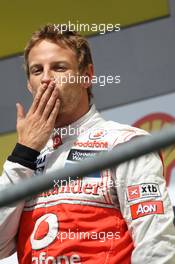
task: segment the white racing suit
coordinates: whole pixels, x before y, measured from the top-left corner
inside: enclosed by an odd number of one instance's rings
[[[0,183],[4,187],[7,183],[16,184],[26,177],[37,177],[38,173],[55,172],[58,176],[58,181],[53,182],[53,188],[48,191],[34,196],[29,200],[7,208],[0,208],[0,257],[4,258],[12,254],[17,249],[19,264],[40,263],[48,263],[71,264],[75,263],[94,264],[141,264],[175,264],[175,230],[173,224],[173,209],[167,191],[163,175],[162,162],[157,153],[152,153],[130,161],[113,168],[95,172],[84,177],[80,177],[73,181],[59,182],[59,169],[69,166],[73,167],[75,163],[89,157],[94,157],[97,153],[109,151],[120,144],[129,140],[133,137],[146,134],[144,131],[127,125],[123,125],[112,121],[105,121],[96,110],[93,105],[87,114],[63,130],[55,131],[54,136],[50,138],[46,146],[40,153],[18,144],[12,154],[4,164],[4,171]]]

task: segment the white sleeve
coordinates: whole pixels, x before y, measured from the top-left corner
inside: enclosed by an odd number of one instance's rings
[[[133,250],[132,257],[132,264],[138,264],[142,263],[147,264],[175,264],[175,228],[173,224],[174,214],[172,205],[169,198],[163,175],[163,166],[158,154],[152,153],[118,166],[116,173],[117,181],[117,191],[119,199],[121,211],[130,231],[134,244],[135,249]]]
[[[17,204],[7,207],[0,208],[0,259],[5,258],[11,255],[16,251],[16,247],[15,238],[18,231],[18,227],[20,219],[24,204],[24,201],[22,201]],[[21,180],[32,176],[33,172],[34,171],[17,163],[12,162],[7,160],[4,165],[4,168],[2,176],[0,176],[0,191],[5,188],[10,187],[9,183],[10,184],[16,184]]]

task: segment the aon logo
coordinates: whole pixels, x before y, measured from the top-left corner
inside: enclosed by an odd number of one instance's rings
[[[147,205],[143,205],[141,204],[138,206],[137,215],[145,213],[149,213],[156,212],[157,206],[155,204],[151,205],[153,204]]]
[[[163,202],[161,201],[145,201],[147,202],[142,202],[132,205],[131,204],[130,210],[131,208],[131,213],[132,219],[136,219],[140,217],[147,216],[145,215],[158,214],[163,214],[164,212],[163,206]]]

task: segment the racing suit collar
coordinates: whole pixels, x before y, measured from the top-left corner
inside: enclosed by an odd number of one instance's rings
[[[95,104],[91,105],[89,111],[79,119],[71,124],[62,128],[58,129],[54,129],[51,137],[54,138],[55,136],[59,136],[62,142],[63,143],[68,140],[78,137],[81,133],[82,134],[92,127],[94,124],[94,122],[98,122],[102,120],[99,113],[96,109]]]

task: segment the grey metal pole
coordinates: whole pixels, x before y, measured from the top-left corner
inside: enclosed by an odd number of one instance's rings
[[[100,153],[97,157],[80,162],[73,167],[61,169],[52,173],[48,173],[45,175],[39,175],[30,179],[23,180],[19,183],[15,185],[8,185],[5,189],[1,191],[0,196],[0,207],[8,206],[13,203],[18,201],[23,200],[36,194],[47,190],[54,187],[54,181],[61,180],[68,181],[69,179],[73,180],[80,176],[88,175],[96,171],[118,165],[122,163],[146,154],[153,152],[158,151],[163,148],[167,147],[175,143],[175,124],[173,126],[147,136],[143,136],[137,137],[130,141],[123,144],[118,145],[115,149],[107,153]]]

